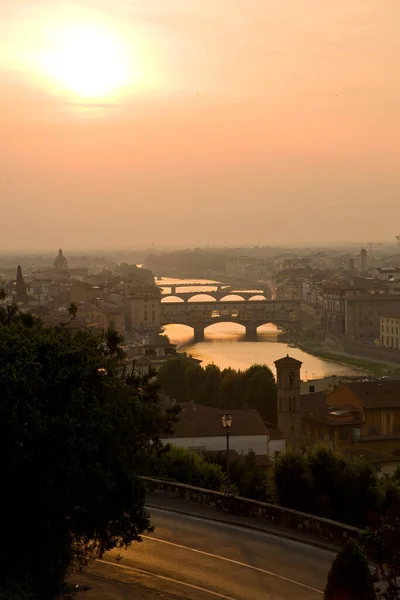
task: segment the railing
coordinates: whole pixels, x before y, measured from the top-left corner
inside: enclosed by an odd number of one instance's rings
[[[145,477],[141,477],[145,482],[147,491],[156,495],[180,499],[220,510],[227,511],[236,515],[256,517],[262,521],[266,521],[312,535],[317,538],[342,544],[351,538],[357,538],[362,530],[338,522],[268,503],[253,500],[241,497],[227,497],[222,493],[193,486]]]

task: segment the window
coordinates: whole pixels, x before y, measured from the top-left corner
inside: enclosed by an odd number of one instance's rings
[[[354,428],[353,431],[353,441],[359,441],[361,437],[361,428]]]
[[[294,411],[295,409],[295,399],[292,395],[290,398],[289,396],[289,408],[290,412]]]
[[[340,440],[343,441],[347,441],[349,438],[349,427],[347,426],[340,428]]]
[[[315,392],[315,385],[310,385],[309,388],[309,392],[311,393]]]

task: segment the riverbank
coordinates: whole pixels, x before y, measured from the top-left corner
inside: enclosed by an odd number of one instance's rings
[[[308,341],[293,342],[298,348],[308,353],[328,361],[339,363],[345,365],[350,365],[359,369],[369,374],[377,376],[387,376],[400,377],[400,364],[377,358],[366,357],[362,355],[350,353],[340,350],[334,348],[328,345],[306,340]]]

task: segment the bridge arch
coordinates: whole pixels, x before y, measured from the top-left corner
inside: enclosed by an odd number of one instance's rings
[[[267,298],[262,294],[255,294],[255,295],[248,298],[249,302],[250,301],[267,300]]]
[[[172,302],[177,302],[184,303],[184,300],[177,295],[166,295],[161,298],[161,303],[166,304]]]
[[[216,298],[212,295],[212,291],[211,293],[205,292],[199,292],[197,293],[196,293],[187,300],[188,303],[195,302],[216,302]]]
[[[244,297],[239,294],[233,293],[228,293],[228,294],[220,298],[220,301],[221,303],[226,301],[229,302],[234,302],[239,301],[237,302],[242,302],[246,299]]]

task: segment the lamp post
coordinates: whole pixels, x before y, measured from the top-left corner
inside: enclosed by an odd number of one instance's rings
[[[230,487],[230,457],[229,440],[229,436],[230,430],[232,423],[232,418],[229,413],[225,413],[222,418],[222,424],[226,431],[226,454],[227,452],[226,461],[226,487],[225,496],[231,496]]]

